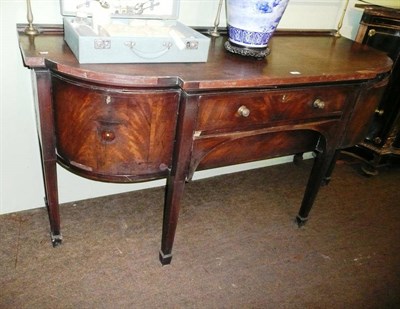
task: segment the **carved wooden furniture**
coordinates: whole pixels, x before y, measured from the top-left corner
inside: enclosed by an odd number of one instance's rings
[[[385,87],[392,62],[384,54],[346,39],[323,35],[288,34],[274,37],[271,43],[272,54],[262,61],[227,53],[223,47],[225,37],[213,38],[207,63],[187,64],[101,64],[80,65],[64,42],[61,29],[42,29],[40,35],[33,37],[19,31],[19,40],[24,64],[33,71],[37,94],[37,114],[47,200],[53,245],[61,244],[60,218],[58,208],[56,161],[74,173],[97,180],[119,182],[130,182],[167,177],[160,261],[164,264],[171,263],[173,242],[179,214],[180,202],[186,182],[190,180],[195,170],[205,169],[314,150],[317,154],[296,221],[302,226],[306,221],[320,186],[330,176],[338,150],[354,145],[365,135],[369,119]]]
[[[349,151],[360,156],[367,164],[363,167],[363,171],[369,175],[376,175],[378,172],[378,167],[390,163],[390,158],[400,155],[400,48],[400,10],[372,6],[370,7],[365,7],[356,38],[356,41],[367,45],[387,53],[394,63],[392,72],[385,92],[373,116],[373,120],[363,141],[354,148]]]

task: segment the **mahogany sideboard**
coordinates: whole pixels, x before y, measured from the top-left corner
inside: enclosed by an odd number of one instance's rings
[[[47,204],[50,221],[52,243],[55,247],[62,242],[57,185],[56,162],[75,174],[95,180],[113,182],[131,182],[162,178],[167,178],[160,256],[161,264],[170,264],[172,257],[172,248],[179,215],[180,203],[186,182],[190,181],[195,171],[286,155],[315,151],[316,155],[296,221],[299,226],[305,224],[321,184],[329,180],[339,150],[357,144],[365,135],[372,114],[385,88],[392,61],[383,53],[347,39],[321,33],[288,33],[275,36],[270,43],[271,53],[266,59],[259,60],[228,53],[223,47],[226,37],[212,38],[208,61],[204,63],[137,64],[79,64],[64,41],[61,27],[39,26],[40,34],[34,37],[24,34],[24,25],[17,25],[19,40],[24,65],[32,70],[36,100],[37,120]]]

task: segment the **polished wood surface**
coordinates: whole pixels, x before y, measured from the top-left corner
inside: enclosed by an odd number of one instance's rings
[[[171,162],[176,123],[176,115],[178,110],[179,90],[132,90],[100,86],[69,79],[53,73],[52,80],[57,154],[66,167],[81,171],[85,176],[98,180],[106,180],[124,182],[164,177],[171,166]]]
[[[79,64],[63,40],[62,32],[54,26],[47,33],[44,28],[39,36],[31,37],[19,32],[21,51],[25,65],[35,71],[39,96],[37,104],[39,129],[53,244],[58,245],[61,241],[55,165],[57,161],[73,172],[89,178],[106,181],[138,181],[156,178],[167,177],[160,259],[163,265],[171,262],[173,245],[185,183],[190,180],[196,170],[210,168],[292,154],[314,151],[316,156],[301,206],[296,219],[299,226],[305,224],[321,184],[329,182],[338,150],[358,142],[365,133],[372,113],[384,90],[392,63],[384,54],[349,40],[315,33],[311,35],[288,33],[272,38],[271,53],[266,59],[258,60],[228,53],[223,47],[225,37],[213,38],[207,63],[162,64]]]
[[[257,61],[226,52],[223,46],[226,37],[212,38],[208,61],[204,63],[160,64],[79,64],[63,39],[63,35],[54,31],[48,33],[43,29],[42,34],[33,38],[22,33],[18,35],[25,65],[30,68],[45,67],[89,81],[106,83],[111,85],[126,86],[157,87],[178,86],[187,91],[211,89],[232,88],[276,87],[280,85],[327,82],[360,80],[374,78],[379,74],[389,71],[392,64],[391,60],[365,46],[353,42],[344,38],[337,38],[330,36],[297,36],[295,32],[291,35],[274,36],[270,44],[272,52],[265,60]]]

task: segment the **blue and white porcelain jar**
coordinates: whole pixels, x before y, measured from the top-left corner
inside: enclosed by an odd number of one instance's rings
[[[266,49],[269,41],[277,27],[286,8],[289,0],[226,0],[228,32],[229,42],[240,47],[250,49]]]

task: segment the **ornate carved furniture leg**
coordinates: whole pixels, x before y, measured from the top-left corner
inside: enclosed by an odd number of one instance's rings
[[[48,209],[51,231],[51,240],[54,247],[62,243],[62,238],[60,230],[60,220],[57,183],[56,162],[55,144],[54,123],[53,107],[52,105],[51,80],[50,71],[43,69],[37,69],[33,71],[36,83],[37,94],[35,99],[37,116],[37,121],[41,153],[43,173],[46,198],[45,196],[46,205]]]
[[[163,220],[162,238],[161,247],[159,255],[160,261],[162,265],[170,264],[172,259],[172,248],[179,215],[180,205],[188,172],[189,163],[192,144],[192,138],[197,112],[197,97],[190,98],[186,94],[182,94],[179,115],[176,144],[171,173],[167,179],[167,184]]]

